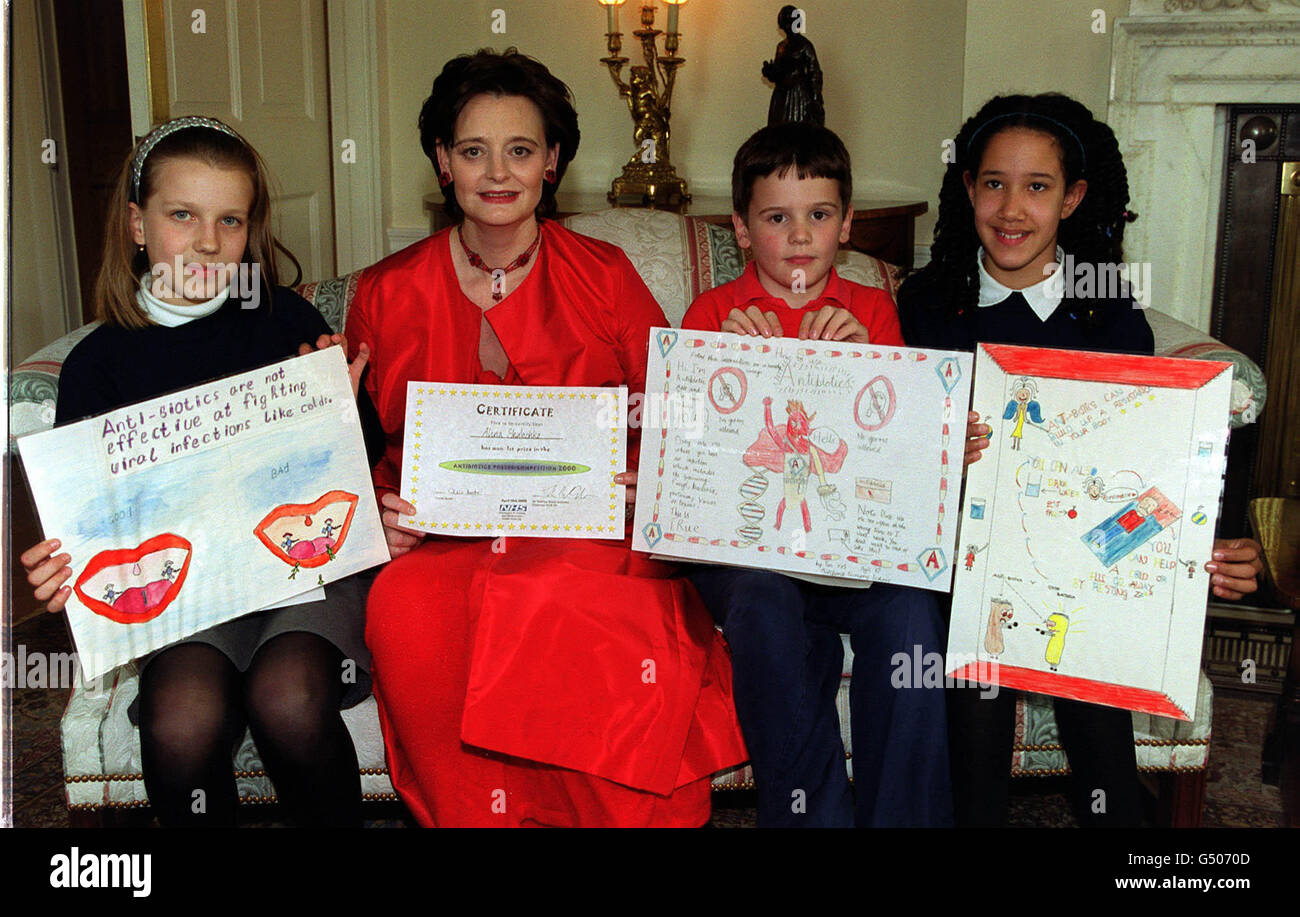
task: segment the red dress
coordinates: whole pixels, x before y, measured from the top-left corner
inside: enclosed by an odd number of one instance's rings
[[[696,826],[709,817],[709,775],[747,758],[732,708],[730,659],[695,591],[668,566],[631,551],[630,542],[511,538],[497,554],[490,539],[432,538],[384,567],[369,595],[366,634],[391,777],[398,792],[422,824],[444,826],[589,825],[622,826]],[[346,324],[350,349],[365,341],[371,348],[367,385],[388,434],[387,452],[374,471],[377,491],[398,491],[407,381],[437,381],[568,386],[628,386],[631,393],[644,391],[649,327],[668,323],[622,250],[544,221],[536,264],[518,288],[486,313],[464,296],[456,280],[447,230],[391,256],[364,272]],[[505,381],[481,368],[478,352],[483,315],[496,333],[511,363]],[[629,456],[634,468],[639,430],[629,430]]]

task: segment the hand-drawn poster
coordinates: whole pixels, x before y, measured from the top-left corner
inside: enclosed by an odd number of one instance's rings
[[[400,517],[398,524],[416,533],[476,537],[495,535],[529,537],[623,539],[626,485],[614,484],[614,476],[626,470],[626,388],[503,386],[484,386],[430,382],[409,382],[407,395],[401,495],[416,507],[416,515]]]
[[[20,439],[18,444],[45,533],[60,540],[72,559],[72,595],[65,606],[84,675],[90,680],[153,649],[388,560],[388,554],[377,511],[360,426],[342,349],[336,347],[209,383]]]
[[[973,407],[993,429],[991,446],[968,471],[946,669],[955,677],[1189,720],[1194,710],[1209,580],[1202,566],[1210,558],[1222,480],[1229,414],[1230,363],[1074,352],[982,344],[977,352]]]
[[[770,569],[837,584],[863,586],[877,580],[947,592],[950,583],[971,366],[970,354],[845,343],[762,338],[661,328],[652,330],[646,396],[639,413],[642,435],[633,547],[663,557]]]

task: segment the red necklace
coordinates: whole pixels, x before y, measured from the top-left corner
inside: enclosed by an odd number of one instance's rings
[[[537,235],[528,248],[504,267],[498,269],[489,267],[479,255],[468,247],[464,240],[461,229],[457,228],[456,235],[470,265],[492,276],[499,270],[505,275],[528,264],[537,249],[540,242],[540,225]],[[494,302],[500,303],[504,296],[504,284],[493,283],[492,296]]]

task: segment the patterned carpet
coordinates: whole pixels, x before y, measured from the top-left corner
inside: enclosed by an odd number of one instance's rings
[[[1278,827],[1284,814],[1278,789],[1261,783],[1260,754],[1275,701],[1273,696],[1218,690],[1215,695],[1213,733],[1204,821],[1205,827]],[[13,691],[14,826],[39,827],[67,827],[69,823],[64,799],[58,727],[68,692],[27,686]],[[1009,822],[1014,827],[1049,827],[1074,825],[1061,778],[1014,780]],[[12,647],[26,646],[28,652],[71,652],[62,616],[40,614],[14,626]],[[756,821],[752,793],[715,793],[713,827],[753,827]],[[369,810],[368,827],[401,827],[410,823],[397,805]],[[274,808],[248,807],[241,811],[242,824],[250,827],[279,826]]]

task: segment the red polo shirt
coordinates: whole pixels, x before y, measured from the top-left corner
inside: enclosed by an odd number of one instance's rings
[[[805,312],[818,310],[827,305],[845,308],[866,328],[870,342],[888,346],[904,346],[895,304],[885,291],[845,280],[832,268],[821,296],[801,308],[793,308],[782,298],[772,296],[761,286],[755,264],[751,262],[739,278],[700,294],[687,311],[680,326],[684,329],[719,331],[723,322],[733,309],[743,310],[754,304],[763,312],[774,311],[779,317],[784,337],[796,337]]]

